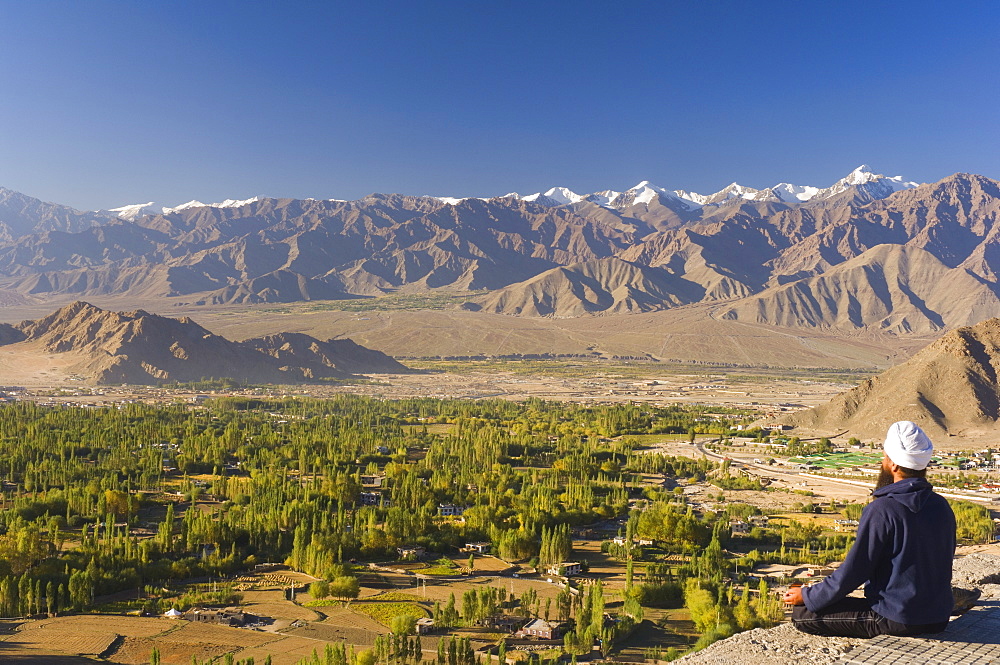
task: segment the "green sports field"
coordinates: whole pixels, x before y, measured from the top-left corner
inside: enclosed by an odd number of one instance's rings
[[[882,460],[882,452],[849,452],[847,453],[831,453],[820,455],[813,455],[790,458],[789,462],[814,466],[826,469],[838,469],[859,466],[867,466],[878,465]]]

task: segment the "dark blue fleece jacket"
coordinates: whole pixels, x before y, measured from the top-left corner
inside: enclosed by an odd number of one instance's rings
[[[951,591],[952,562],[954,557],[956,526],[954,515],[946,500],[932,491],[932,485],[922,478],[907,478],[875,491],[875,499],[863,510],[854,544],[841,566],[831,575],[815,586],[803,588],[803,600],[808,610],[819,613],[845,596],[865,582],[864,596],[873,603],[872,609],[882,616],[902,624],[923,625],[948,621],[953,603]]]

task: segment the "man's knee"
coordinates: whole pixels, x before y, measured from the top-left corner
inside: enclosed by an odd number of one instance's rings
[[[810,612],[805,605],[797,605],[793,607],[791,620],[795,623],[816,618],[816,614]]]
[[[798,605],[793,608],[791,619],[793,626],[801,632],[812,634],[817,634],[817,615],[811,612],[803,605]]]

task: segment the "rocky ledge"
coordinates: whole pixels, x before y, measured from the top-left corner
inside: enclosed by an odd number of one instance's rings
[[[1000,556],[976,551],[956,559],[952,582],[957,586],[982,588],[983,596],[978,605],[964,615],[953,620],[945,632],[930,638],[900,638],[884,636],[870,640],[851,638],[822,638],[801,633],[788,623],[769,629],[755,629],[734,635],[675,662],[685,665],[751,665],[755,664],[782,665],[858,665],[891,662],[895,665],[975,664],[1000,661],[1000,583]]]

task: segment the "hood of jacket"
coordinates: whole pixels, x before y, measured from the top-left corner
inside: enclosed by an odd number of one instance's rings
[[[878,498],[886,497],[896,501],[915,513],[921,510],[929,497],[933,494],[933,487],[925,478],[905,478],[899,481],[876,490],[873,495]]]

